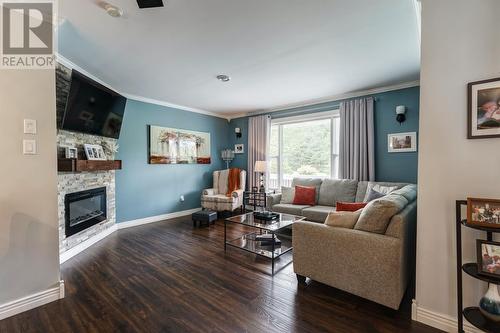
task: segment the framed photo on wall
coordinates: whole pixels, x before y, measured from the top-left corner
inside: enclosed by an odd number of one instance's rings
[[[407,132],[405,133],[400,133],[388,134],[388,152],[392,153],[407,152],[417,152],[417,136],[416,132]]]
[[[489,138],[500,137],[500,78],[485,80],[468,83],[468,139]]]
[[[235,154],[243,154],[244,152],[244,144],[235,144],[235,146],[234,150]]]
[[[500,200],[496,199],[468,198],[467,201],[467,223],[473,225],[488,227],[493,228],[500,228]]]

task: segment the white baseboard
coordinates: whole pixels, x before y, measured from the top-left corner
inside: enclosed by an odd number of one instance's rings
[[[412,305],[412,320],[417,321],[444,331],[447,332],[457,332],[457,319],[448,315],[443,314],[432,311],[418,306],[416,300],[413,300]],[[464,317],[464,331],[467,333],[480,333],[483,332],[467,322]]]
[[[4,304],[0,305],[0,320],[4,319],[11,316],[21,313],[54,301],[64,298],[64,282],[62,279],[57,285],[52,288],[15,300]]]
[[[66,261],[81,252],[108,236],[117,230],[116,224],[109,228],[89,238],[83,242],[66,251],[60,255],[60,265]]]
[[[201,210],[202,207],[198,208],[170,213],[154,216],[133,220],[125,222],[117,223],[109,228],[100,233],[93,236],[81,243],[70,249],[66,251],[60,255],[60,262],[61,264],[81,252],[113,233],[117,230],[120,229],[128,228],[175,218],[190,215],[195,212]]]
[[[117,223],[117,228],[120,229],[128,228],[142,225],[152,223],[158,222],[169,219],[190,215],[202,209],[201,207],[197,208],[181,211],[170,213],[154,216],[139,219],[123,222]]]

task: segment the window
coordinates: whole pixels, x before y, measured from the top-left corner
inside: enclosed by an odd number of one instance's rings
[[[278,189],[282,186],[291,186],[293,177],[309,177],[338,178],[339,130],[340,122],[337,110],[329,112],[325,112],[303,116],[273,119],[271,128],[269,168],[268,189]]]

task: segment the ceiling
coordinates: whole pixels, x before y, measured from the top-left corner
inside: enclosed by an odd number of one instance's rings
[[[93,0],[59,1],[59,14],[64,21],[59,28],[59,54],[121,93],[230,117],[240,113],[275,109],[294,105],[325,101],[342,94],[418,80],[420,67],[418,27],[413,0],[164,0],[164,8],[139,9],[135,0],[108,0],[113,4],[122,8],[125,14],[120,18],[112,18]],[[219,73],[231,76],[231,82],[223,83],[215,78]]]

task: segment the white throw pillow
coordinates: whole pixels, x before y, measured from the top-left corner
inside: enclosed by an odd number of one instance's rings
[[[336,211],[329,213],[324,223],[326,225],[334,227],[353,229],[357,222],[360,215],[364,208],[362,208],[354,212],[344,211]]]
[[[282,204],[292,204],[294,200],[295,194],[295,188],[293,187],[281,187],[281,194],[282,194],[280,202]]]
[[[370,182],[369,182],[367,186],[367,188],[365,196],[363,202],[367,202],[368,200],[370,190],[372,189],[375,191],[386,195],[398,189],[398,186],[381,186],[381,185]]]

